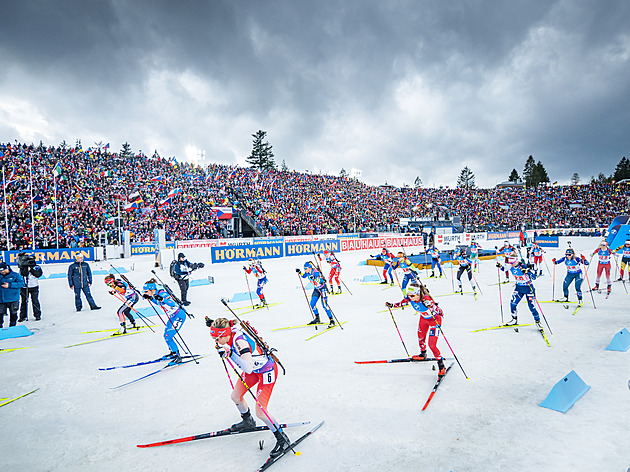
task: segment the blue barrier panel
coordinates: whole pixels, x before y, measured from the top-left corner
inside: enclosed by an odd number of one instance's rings
[[[235,293],[230,300],[230,302],[249,301],[250,301],[250,296],[252,300],[258,300],[258,295],[254,292],[238,292],[240,293]]]
[[[624,327],[620,332],[616,333],[608,347],[606,347],[606,350],[619,351],[626,352],[630,347],[630,332]]]
[[[559,237],[557,236],[540,236],[536,237],[535,242],[541,247],[552,247],[556,248],[559,247]]]
[[[212,247],[211,250],[212,263],[217,263],[241,261],[245,261],[251,258],[256,259],[280,258],[284,256],[284,248],[282,243],[274,243],[270,244],[258,244],[244,245],[232,247]]]
[[[24,325],[18,325],[12,327],[4,328],[0,329],[0,340],[12,338],[16,338],[29,336],[34,334]]]
[[[370,275],[365,275],[362,280],[362,282],[380,282],[380,278],[378,274],[372,274]]]
[[[95,248],[91,247],[86,247],[84,248],[48,249],[42,249],[18,251],[2,251],[4,261],[11,265],[17,265],[18,254],[22,252],[34,255],[38,264],[57,263],[63,262],[72,263],[77,255],[83,255],[86,262],[95,261]]]
[[[323,240],[319,241],[293,242],[285,242],[285,256],[299,256],[303,255],[310,256],[314,253],[321,253],[325,250],[336,252],[340,252],[340,242],[337,240]]]
[[[569,374],[556,383],[544,401],[539,404],[539,406],[555,410],[564,413],[570,409],[572,405],[590,389],[590,386],[586,385],[576,372],[572,370]]]
[[[214,282],[207,279],[196,279],[198,280],[194,280],[190,281],[190,287],[194,287],[198,286],[209,285],[213,283]]]

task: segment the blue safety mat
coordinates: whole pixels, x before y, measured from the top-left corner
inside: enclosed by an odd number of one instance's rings
[[[0,329],[0,340],[14,338],[24,337],[29,336],[34,334],[26,326],[22,325],[16,325],[18,326],[9,327]]]
[[[255,299],[259,296],[254,292],[242,292],[238,293],[235,293],[230,300],[230,302],[249,301],[251,296],[251,299]]]
[[[206,279],[196,279],[198,280],[194,280],[190,281],[190,287],[194,287],[198,286],[209,285],[213,283],[210,280]]]

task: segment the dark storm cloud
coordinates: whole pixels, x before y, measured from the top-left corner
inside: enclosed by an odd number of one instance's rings
[[[126,141],[150,154],[155,148],[163,155],[194,155],[197,148],[205,150],[208,160],[236,164],[251,151],[251,133],[264,128],[279,160],[296,170],[315,169],[337,174],[342,168],[359,168],[369,183],[411,184],[417,175],[428,185],[453,185],[463,165],[473,168],[479,185],[488,186],[505,179],[513,167],[520,173],[528,154],[544,163],[552,180],[568,181],[574,171],[585,179],[602,171],[609,175],[623,155],[629,155],[627,141],[630,45],[630,4],[626,2],[565,1],[463,2],[402,1],[295,2],[291,1],[111,1],[3,2],[0,12],[6,20],[0,33],[0,131],[3,140],[38,141],[55,144],[81,138],[86,146],[100,140],[117,147]]]

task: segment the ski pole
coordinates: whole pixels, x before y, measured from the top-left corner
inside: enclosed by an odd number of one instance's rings
[[[234,387],[233,383],[229,374],[225,360],[226,359],[221,358],[227,376],[232,389],[234,389]]]
[[[282,429],[279,423],[275,422],[270,416],[266,409],[264,408],[245,381],[243,377],[234,366],[229,358],[225,358],[240,380],[243,385],[250,394],[255,401],[255,402],[270,422],[272,424],[285,436],[285,440],[295,455],[300,455],[300,453],[296,452],[292,446],[290,441]]]
[[[450,266],[451,278],[452,284],[452,288],[453,292],[455,291],[454,288],[453,268],[453,262],[452,260],[449,262]]]
[[[500,271],[500,267],[497,266],[498,287],[499,291],[500,302],[501,316],[501,321],[503,325],[504,323],[504,317],[502,301],[502,292],[501,288]]]
[[[483,294],[480,284],[477,281],[474,275],[472,268],[471,269],[471,274],[472,278],[474,281],[476,286],[479,290],[482,296]]]
[[[526,279],[531,291],[534,299],[537,305],[541,315],[547,326],[549,330],[549,333],[553,335],[553,333],[547,321],[543,311],[537,299],[533,285],[529,279],[528,281],[529,277],[528,278],[526,274]]]
[[[444,338],[444,339],[453,355],[459,366],[468,381],[470,379],[465,372],[459,360],[453,350],[443,330],[441,325],[431,310],[429,310],[436,324],[436,325],[442,334]]]
[[[347,286],[343,280],[343,279],[340,278],[341,283],[343,284],[346,289],[350,294],[352,297],[353,295],[353,294]]]
[[[327,295],[324,294],[321,289],[320,289],[316,287],[314,288],[319,291],[320,296],[322,299],[322,303],[326,309],[326,306],[330,312],[333,316],[339,326],[342,330],[344,329],[342,325],[333,311],[330,307],[328,303]]]
[[[545,265],[547,269],[549,275],[551,275],[551,273],[548,266],[547,262],[544,256],[542,258]]]
[[[308,299],[303,282],[302,283],[302,278],[299,274],[299,268],[298,271],[298,277],[305,296],[306,301],[314,320],[316,319],[316,315],[315,315],[312,307]],[[315,326],[314,324],[316,330],[318,329],[316,324]]]
[[[596,309],[597,308],[595,304],[594,297],[592,291],[592,290],[588,276],[588,268],[585,268],[585,271],[584,271],[587,282],[587,285],[589,289],[591,296],[594,309]],[[591,259],[592,261],[592,256]],[[590,261],[589,264],[590,266]]]
[[[254,307],[253,301],[249,284],[246,270],[245,272],[245,276],[247,285],[248,293],[252,307],[253,309]]]
[[[555,272],[556,264],[554,263],[553,271],[552,286],[552,299],[555,300]]]
[[[409,353],[404,342],[396,322],[392,311],[390,305],[386,303],[386,305],[389,311],[393,322],[398,333],[402,344],[405,350],[408,357],[409,357]]]

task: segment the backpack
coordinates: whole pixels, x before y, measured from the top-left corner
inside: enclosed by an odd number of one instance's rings
[[[181,278],[181,276],[175,272],[175,267],[178,262],[177,260],[173,260],[170,265],[169,272],[171,277],[172,277],[176,280],[180,280]]]

